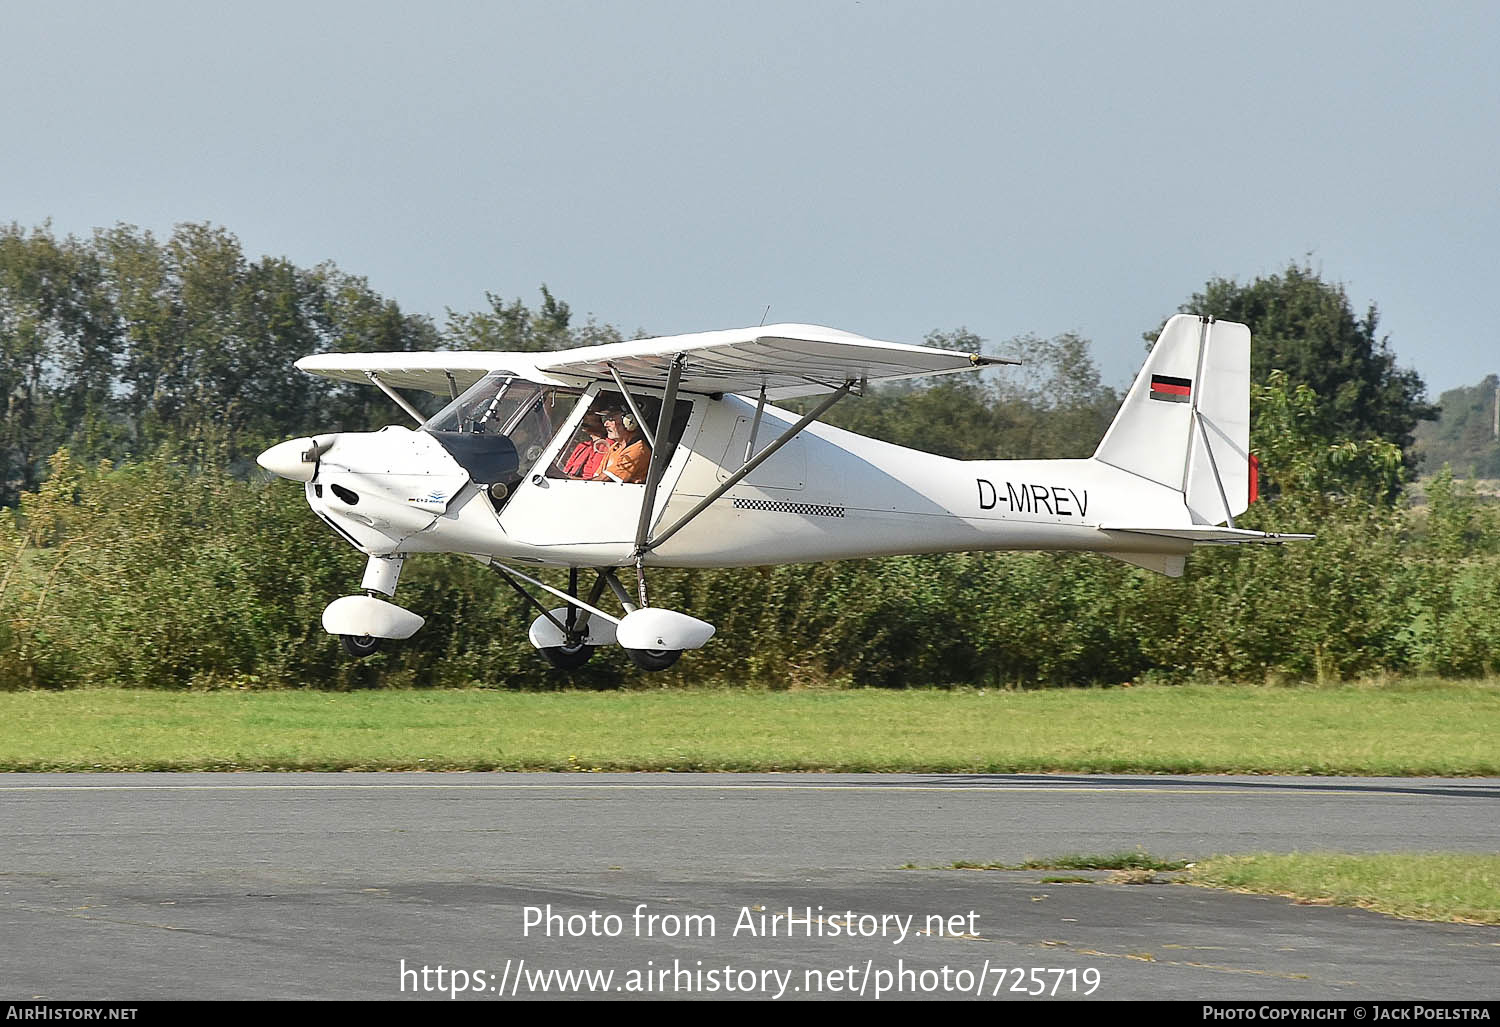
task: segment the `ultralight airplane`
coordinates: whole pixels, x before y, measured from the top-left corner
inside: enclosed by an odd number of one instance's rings
[[[1096,452],[1088,459],[963,461],[919,452],[818,423],[832,404],[875,383],[968,371],[1017,361],[881,341],[823,327],[785,324],[648,339],[558,352],[342,353],[305,356],[295,366],[318,376],[379,386],[419,424],[293,439],[266,450],[257,460],[268,471],[302,483],[312,510],[368,559],[359,594],[336,599],[324,611],[321,624],[356,658],[417,632],[425,619],[390,602],[408,555],[457,552],[483,560],[538,610],[529,641],[554,668],[581,667],[599,646],[620,645],[642,670],[661,670],[708,642],[716,628],[688,614],[650,605],[647,568],[763,565],[942,551],[1091,550],[1170,576],[1183,574],[1185,556],[1198,544],[1276,543],[1313,536],[1263,533],[1234,526],[1255,495],[1253,459],[1248,450],[1250,333],[1245,325],[1181,314],[1168,321]],[[449,396],[450,404],[427,419],[401,394],[403,388]],[[514,564],[568,568],[567,591],[546,584]],[[779,409],[768,401],[820,396],[805,416]],[[600,607],[607,590],[622,613]],[[579,589],[584,570],[595,575],[589,588]],[[552,608],[537,592],[562,601]]]

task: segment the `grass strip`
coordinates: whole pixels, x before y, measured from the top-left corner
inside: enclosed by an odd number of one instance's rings
[[[1284,896],[1305,903],[1358,907],[1412,919],[1500,925],[1500,855],[1453,853],[1401,853],[1355,854],[1311,852],[1286,854],[1268,853],[1220,856],[1194,865],[1188,883],[1243,892]]]
[[[1148,874],[1152,871],[1181,872],[1171,882],[1247,893],[1274,895],[1293,899],[1299,903],[1356,907],[1411,919],[1480,924],[1500,924],[1500,854],[1438,852],[1357,854],[1322,852],[1228,854],[1197,862],[1165,860],[1138,851],[1099,855],[1069,854],[1049,859],[1031,859],[1019,864],[956,862],[943,869],[962,870],[1113,870]],[[1056,876],[1040,878],[1040,883],[1098,883],[1092,878]],[[1135,881],[1111,881],[1115,883],[1161,883],[1148,876]]]
[[[1139,851],[1131,851],[1096,856],[1084,855],[1069,855],[1050,860],[1030,859],[1019,865],[1018,869],[1092,870],[1145,870],[1174,872],[1186,869],[1191,865],[1188,860],[1164,860]]]
[[[0,693],[0,771],[317,770],[714,771],[1212,773],[1414,776],[1500,776],[1500,682],[1415,679],[1383,684],[1291,687],[1206,685],[1022,692],[955,690],[756,691],[737,688],[606,692],[525,693],[491,690],[192,692],[104,690]]]
[[[1189,868],[1192,864],[1187,860],[1164,860],[1139,850],[1099,855],[1072,854],[1042,859],[1029,859],[1019,863],[983,863],[968,861],[956,861],[944,867],[932,869],[1021,871],[1019,870],[1070,870],[1081,871],[1116,870],[1177,872]],[[908,864],[900,869],[922,869],[914,864]],[[1079,878],[1075,880],[1093,880],[1086,878]]]

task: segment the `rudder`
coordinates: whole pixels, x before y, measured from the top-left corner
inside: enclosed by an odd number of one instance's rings
[[[1250,501],[1250,459],[1248,449],[1250,332],[1246,325],[1180,313],[1168,321],[1093,458],[1183,493],[1194,524],[1220,524],[1245,511]]]

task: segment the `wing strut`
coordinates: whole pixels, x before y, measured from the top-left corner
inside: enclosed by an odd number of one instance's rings
[[[766,401],[766,384],[762,380],[756,411],[751,426],[745,452],[744,461],[749,461],[754,453],[754,448]]]
[[[614,363],[610,361],[607,366],[618,387],[636,422],[645,436],[654,453],[657,449],[655,438],[649,424],[642,415],[635,401],[620,375]],[[683,359],[683,355],[679,354],[676,360],[677,373],[680,377],[680,364]]]
[[[641,558],[647,550],[647,535],[655,500],[667,460],[666,444],[658,446],[653,443],[652,455],[635,536],[635,551],[639,592],[643,606],[647,605],[645,584]],[[677,393],[686,354],[678,353],[671,363],[654,438],[665,442],[669,440]],[[646,428],[644,422],[638,421],[642,428]]]
[[[847,380],[817,406],[779,436],[757,455],[742,466],[667,529],[644,544],[643,549],[638,546],[638,556],[661,545],[690,522],[726,492],[758,467],[812,422],[816,420],[835,403],[850,392],[855,383]]]
[[[394,390],[383,382],[374,371],[364,371],[367,378],[406,412],[415,419],[419,425],[425,423],[426,419],[416,408],[409,403]]]

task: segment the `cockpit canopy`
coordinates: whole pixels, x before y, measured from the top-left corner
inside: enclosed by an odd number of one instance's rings
[[[478,484],[518,482],[542,454],[581,391],[541,385],[517,377],[512,371],[496,370],[487,375],[423,424],[421,429],[430,432]]]

